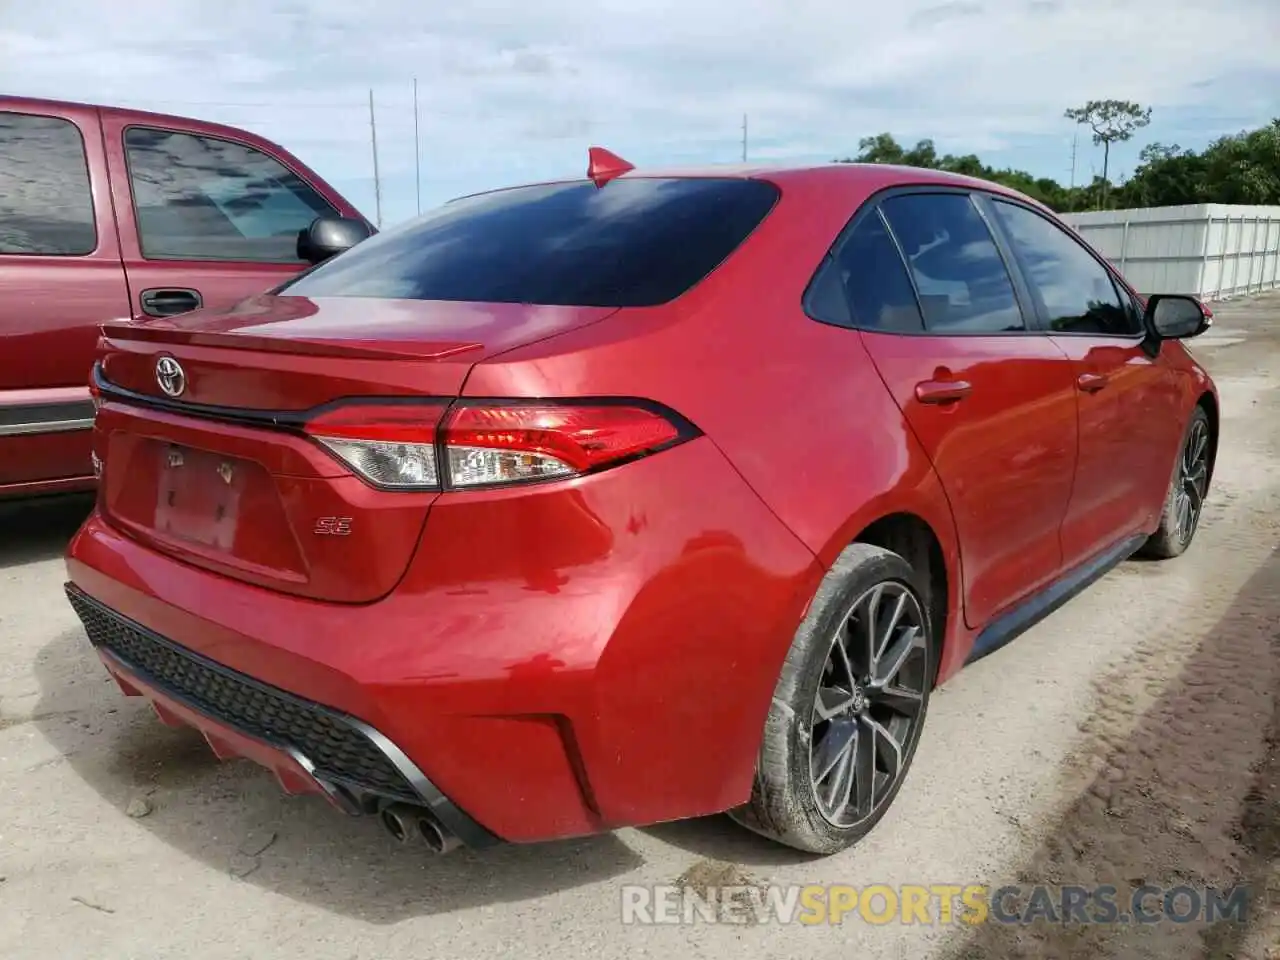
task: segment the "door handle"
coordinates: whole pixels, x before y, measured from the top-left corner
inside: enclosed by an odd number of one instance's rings
[[[140,301],[143,312],[152,317],[165,317],[183,313],[199,308],[202,304],[202,298],[199,292],[193,289],[179,288],[152,288],[141,292]]]
[[[970,382],[959,380],[929,380],[917,384],[915,391],[916,397],[919,402],[927,404],[943,404],[955,402],[965,398],[973,391]]]
[[[1102,374],[1092,373],[1087,372],[1079,375],[1077,382],[1079,389],[1087,393],[1095,393],[1103,389],[1108,383],[1108,377]]]

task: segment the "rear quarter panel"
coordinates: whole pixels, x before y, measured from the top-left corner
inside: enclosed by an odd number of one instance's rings
[[[960,583],[954,524],[937,477],[875,370],[856,331],[818,323],[804,315],[800,300],[813,272],[855,209],[878,185],[864,175],[844,185],[839,178],[780,180],[783,199],[750,240],[700,285],[666,307],[623,310],[599,324],[492,358],[474,368],[463,392],[472,396],[630,395],[667,403],[707,433],[763,501],[827,567],[867,525],[894,512],[914,513],[933,529],[943,549],[950,584]]]

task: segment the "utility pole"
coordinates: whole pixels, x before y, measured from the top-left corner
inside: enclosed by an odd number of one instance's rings
[[[415,181],[417,208],[417,213],[421,215],[421,195],[419,137],[418,83],[416,77],[413,80],[414,104],[415,157]]]
[[[1071,189],[1075,188],[1075,182],[1077,155],[1078,135],[1078,124],[1073,139],[1071,157]]]
[[[742,161],[747,163],[748,135],[748,127],[747,114],[744,112],[742,127]]]
[[[369,104],[372,152],[375,185],[376,223],[380,230],[382,226],[382,213],[380,179],[378,163],[378,154],[376,132],[376,123],[374,109],[374,97],[372,87],[369,91]]]

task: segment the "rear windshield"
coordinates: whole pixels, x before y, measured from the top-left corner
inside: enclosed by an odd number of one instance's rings
[[[704,278],[732,253],[772,208],[778,196],[778,188],[764,181],[740,179],[636,179],[615,180],[599,188],[589,181],[515,188],[452,201],[434,212],[374,236],[281,289],[285,295],[497,302],[582,306],[653,306],[674,299]]]

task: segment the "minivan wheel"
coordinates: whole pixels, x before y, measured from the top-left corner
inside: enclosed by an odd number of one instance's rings
[[[852,845],[876,825],[893,802],[911,764],[925,718],[933,679],[934,642],[924,588],[908,561],[886,549],[857,542],[844,550],[824,579],[787,656],[769,709],[751,801],[729,813],[741,825],[786,845],[808,852],[830,854]]]
[[[1159,526],[1140,551],[1141,555],[1154,559],[1169,559],[1182,555],[1191,544],[1199,525],[1208,488],[1209,459],[1211,444],[1211,430],[1208,417],[1203,407],[1196,405],[1189,421],[1162,512]]]

